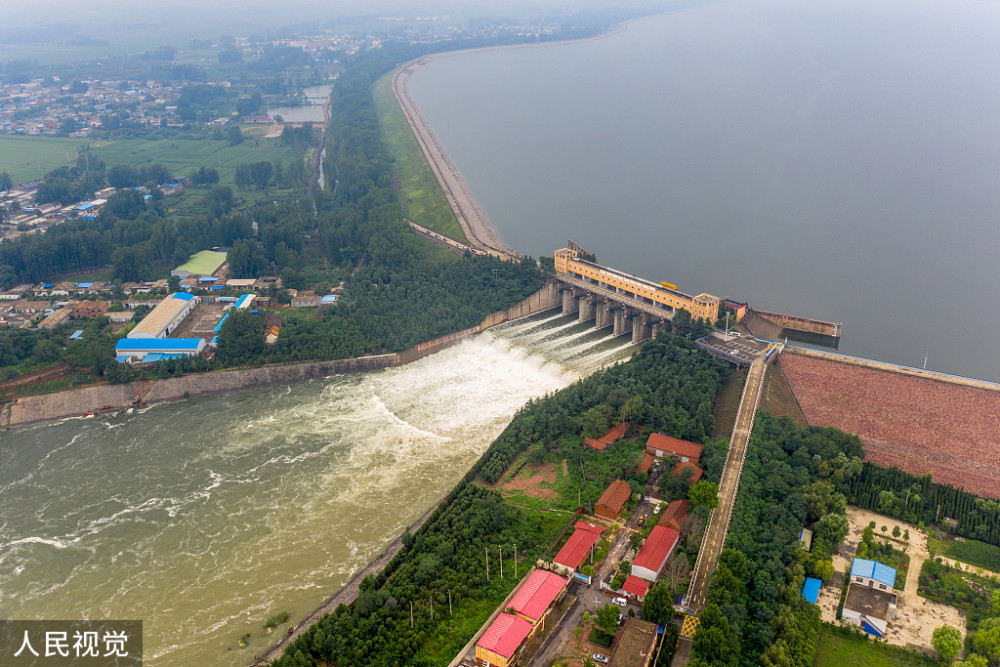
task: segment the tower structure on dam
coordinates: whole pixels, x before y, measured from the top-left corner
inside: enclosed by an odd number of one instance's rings
[[[580,297],[578,306],[571,311],[580,310],[582,320],[590,315],[598,300],[613,308],[623,309],[626,317],[643,316],[645,325],[650,318],[670,319],[677,310],[684,308],[694,317],[707,319],[713,323],[718,316],[720,301],[718,297],[704,293],[694,296],[679,291],[675,286],[655,283],[623,272],[580,259],[578,251],[568,248],[554,251],[555,269],[558,279],[582,292],[571,297]],[[564,298],[564,312],[568,311]],[[601,313],[597,311],[596,316],[600,319]]]

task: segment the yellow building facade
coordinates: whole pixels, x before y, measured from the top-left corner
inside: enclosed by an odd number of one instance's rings
[[[556,273],[571,277],[620,294],[624,297],[631,298],[665,307],[673,311],[683,308],[694,317],[707,319],[714,323],[718,316],[720,301],[718,297],[703,293],[696,296],[691,296],[675,289],[669,289],[663,286],[619,271],[581,260],[576,251],[566,248],[555,250],[554,256]]]

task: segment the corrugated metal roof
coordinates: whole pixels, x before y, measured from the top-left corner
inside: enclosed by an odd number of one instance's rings
[[[803,590],[803,596],[811,603],[816,604],[818,599],[818,595],[822,581],[815,578],[806,578]]]
[[[204,344],[204,339],[198,338],[170,338],[162,339],[140,338],[121,338],[115,346],[116,353],[123,351],[135,352],[144,351],[166,353],[173,351],[196,351],[200,344]]]
[[[584,559],[601,534],[602,528],[580,521],[576,525],[576,529],[554,558],[553,562],[575,569],[579,568]]]
[[[193,295],[179,292],[168,296],[162,301],[127,335],[131,338],[151,337],[156,338],[162,335],[169,324],[188,306],[190,301],[197,298]]]
[[[633,562],[633,566],[647,569],[655,573],[659,571],[664,563],[669,557],[674,547],[679,540],[679,534],[677,530],[660,525],[655,525]]]
[[[896,575],[896,570],[889,566],[867,559],[855,558],[852,564],[851,576],[859,576],[868,578],[872,578],[891,587],[894,587]]]
[[[633,575],[628,575],[623,585],[621,590],[625,592],[640,598],[644,598],[650,586],[650,582]]]
[[[515,595],[509,606],[517,613],[537,621],[541,617],[563,589],[568,583],[568,579],[551,572],[536,569]]]
[[[491,625],[476,644],[476,646],[510,659],[532,629],[532,624],[520,617],[506,613],[501,613]]]

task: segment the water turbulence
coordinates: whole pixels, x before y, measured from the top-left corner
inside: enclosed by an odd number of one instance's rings
[[[154,407],[141,412],[43,425],[6,432],[0,438],[0,619],[126,618],[143,619],[147,665],[244,665],[272,642],[262,629],[267,617],[286,609],[294,621],[310,612],[446,493],[529,399],[555,391],[604,365],[629,357],[630,341],[551,311],[497,327],[447,350],[404,367],[286,387],[260,389]],[[249,646],[240,649],[236,641],[249,632]]]

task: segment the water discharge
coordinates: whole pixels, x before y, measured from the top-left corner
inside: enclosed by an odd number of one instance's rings
[[[142,618],[148,666],[244,665],[271,643],[261,627],[266,617],[286,609],[298,620],[335,591],[453,486],[526,401],[563,387],[599,367],[627,357],[632,352],[627,335],[612,339],[610,329],[594,330],[554,311],[496,328],[431,357],[400,368],[153,407],[139,413],[70,421],[5,432],[0,441],[0,619]],[[251,632],[249,647],[240,650],[237,639]]]

